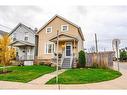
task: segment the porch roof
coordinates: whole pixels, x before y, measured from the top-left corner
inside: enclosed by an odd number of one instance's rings
[[[59,34],[59,41],[69,41],[74,40],[78,41],[79,40],[75,37],[71,35],[61,34]],[[57,36],[55,36],[53,37],[48,41],[56,42],[57,40]]]
[[[25,46],[30,46],[34,47],[35,45],[35,44],[23,41],[17,40],[13,42],[9,45],[12,46],[16,47]]]

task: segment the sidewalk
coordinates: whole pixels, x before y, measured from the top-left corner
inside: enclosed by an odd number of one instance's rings
[[[120,71],[123,75],[120,77],[113,80],[102,82],[97,83],[85,84],[76,84],[68,85],[70,84],[66,85],[60,85],[60,89],[63,89],[61,90],[65,89],[69,90],[70,89],[81,89],[79,90],[88,89],[106,89],[110,90],[117,89],[127,89],[127,64],[121,63],[120,64]],[[45,84],[48,80],[56,76],[56,70],[55,72],[48,74],[45,75],[32,81],[28,83],[11,82],[5,81],[0,81],[0,89],[58,89],[58,85],[49,85]],[[117,71],[117,65],[115,62],[114,67]],[[60,73],[64,72],[66,70],[60,70]]]
[[[57,73],[56,71],[48,74],[46,74],[32,81],[28,82],[30,84],[39,84],[43,85],[51,79],[55,77],[56,77]],[[64,72],[65,71],[67,70],[63,69],[58,71],[60,72],[57,74],[60,74]]]

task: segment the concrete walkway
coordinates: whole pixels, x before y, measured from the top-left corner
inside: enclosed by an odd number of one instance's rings
[[[113,80],[103,82],[95,83],[87,84],[67,85],[60,85],[60,89],[111,89],[109,90],[114,89],[127,89],[127,64],[125,63],[120,63],[120,71],[123,75],[120,77]],[[56,73],[55,75],[56,72],[52,72],[54,73],[47,74],[30,82],[28,83],[11,82],[4,81],[0,81],[0,89],[58,89],[58,85],[44,85],[48,80],[49,79],[55,77]],[[118,64],[114,63],[114,69],[117,69],[117,65]],[[60,73],[64,72],[64,70],[61,70]]]
[[[43,85],[51,79],[55,77],[56,77],[57,73],[56,71],[48,74],[46,74],[30,82],[27,83],[31,84],[42,84]],[[58,74],[60,74],[64,72],[65,71],[67,70],[63,69],[61,70],[59,70]]]

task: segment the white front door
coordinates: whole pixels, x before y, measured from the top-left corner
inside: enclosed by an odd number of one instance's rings
[[[66,44],[65,51],[65,56],[67,57],[71,57],[72,55],[72,43],[71,42],[67,42]]]

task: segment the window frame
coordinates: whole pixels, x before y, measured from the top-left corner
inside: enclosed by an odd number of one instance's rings
[[[25,36],[24,41],[27,41],[29,40],[29,37],[27,36]],[[26,39],[27,37],[27,40]]]
[[[46,33],[52,33],[52,32],[52,27],[46,27]],[[51,30],[50,32],[47,32],[48,28],[50,28]]]
[[[46,43],[45,46],[45,54],[53,54],[55,51],[55,47],[55,43],[51,42],[49,43]],[[49,48],[48,46],[49,46],[50,43],[51,45],[54,46],[54,49],[52,46],[51,48],[51,53],[48,52]]]
[[[65,25],[61,25],[61,31],[63,32],[67,32],[69,29],[69,25]],[[63,27],[66,26],[67,26],[67,30],[63,30]]]
[[[25,41],[29,41],[29,36],[28,38],[29,32],[25,32],[24,42]],[[26,37],[27,39],[28,40],[25,39]]]

